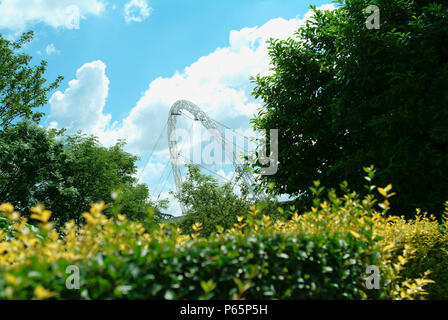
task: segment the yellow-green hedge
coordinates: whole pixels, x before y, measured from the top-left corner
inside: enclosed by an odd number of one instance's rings
[[[34,207],[30,218],[40,222],[37,228],[30,228],[27,221],[8,204],[0,205],[0,212],[10,223],[9,231],[0,230],[0,279],[0,299],[119,299],[264,299],[268,298],[291,299],[421,299],[428,293],[431,298],[446,298],[446,291],[442,288],[447,275],[446,236],[445,228],[432,218],[421,214],[411,222],[399,217],[387,217],[388,199],[391,195],[389,186],[379,190],[385,200],[378,205],[372,194],[360,200],[355,192],[339,197],[331,190],[326,201],[317,201],[310,211],[300,215],[292,211],[288,220],[273,221],[255,208],[240,217],[232,229],[224,230],[218,226],[217,232],[206,238],[200,236],[201,224],[194,225],[195,233],[187,236],[170,224],[146,226],[142,223],[127,221],[125,214],[107,218],[103,213],[106,206],[102,203],[94,204],[89,212],[83,214],[87,224],[78,227],[71,221],[58,233],[51,221],[51,213],[42,206]],[[380,289],[367,290],[365,283],[367,265],[379,266],[381,284]],[[79,291],[66,288],[68,266],[75,266],[80,272]]]

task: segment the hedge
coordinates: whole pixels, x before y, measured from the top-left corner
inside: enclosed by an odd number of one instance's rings
[[[379,191],[384,199],[378,211],[377,200],[372,194],[360,199],[354,191],[338,198],[334,190],[329,190],[327,200],[316,199],[310,211],[302,214],[291,210],[289,219],[274,221],[254,207],[246,214],[242,214],[232,229],[225,230],[217,225],[217,232],[207,237],[200,236],[201,224],[194,224],[192,235],[183,235],[181,230],[170,224],[153,225],[130,221],[122,214],[107,217],[103,212],[107,208],[103,203],[93,204],[89,212],[83,213],[86,223],[78,227],[72,220],[58,232],[51,221],[51,213],[42,206],[34,207],[30,218],[40,223],[34,228],[27,227],[29,220],[19,215],[10,204],[0,205],[0,213],[10,220],[14,232],[0,232],[0,274],[0,298],[5,299],[414,299],[423,299],[428,292],[431,299],[446,298],[441,281],[446,278],[446,234],[444,225],[423,214],[410,222],[401,217],[387,217],[388,199],[391,195],[389,186]],[[366,267],[373,265],[380,269],[380,288],[370,290],[366,288]],[[77,284],[72,275],[73,270],[79,271],[79,287],[70,287],[67,283]]]

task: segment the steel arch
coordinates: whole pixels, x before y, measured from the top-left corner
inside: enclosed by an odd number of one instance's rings
[[[182,111],[186,111],[192,114],[196,120],[200,121],[203,126],[224,146],[227,142],[222,131],[218,127],[215,121],[212,119],[202,110],[198,106],[191,102],[186,100],[179,100],[173,104],[170,110],[168,121],[168,142],[170,154],[170,158],[177,192],[181,193],[181,186],[182,182],[180,169],[178,165],[179,156],[177,148],[177,142],[175,139],[171,139],[172,135],[175,133],[177,121],[177,116],[181,114]],[[235,170],[241,172],[242,178],[250,189],[255,198],[256,196],[252,188],[254,181],[253,177],[245,170],[244,166],[236,162],[237,157],[234,149],[232,147],[232,153],[227,155],[231,157]],[[186,214],[186,208],[180,203],[183,214]],[[225,149],[226,153],[228,150],[226,147]]]

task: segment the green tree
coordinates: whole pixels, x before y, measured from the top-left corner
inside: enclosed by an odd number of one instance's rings
[[[363,166],[374,165],[378,169],[376,183],[382,187],[391,182],[398,195],[391,200],[393,213],[413,212],[416,206],[434,213],[441,212],[444,201],[448,199],[448,106],[448,8],[447,1],[373,0],[341,0],[335,11],[321,11],[314,9],[315,15],[292,38],[282,41],[271,39],[269,45],[273,74],[252,79],[255,83],[254,96],[263,100],[264,105],[252,121],[255,129],[279,129],[279,168],[276,175],[262,177],[264,187],[274,181],[277,194],[288,193],[308,204],[311,197],[308,187],[315,180],[320,180],[326,187],[334,187],[346,180],[356,190],[361,190],[365,181],[361,180]],[[380,29],[370,29],[365,26],[368,14],[365,9],[370,5],[376,5],[380,10]]]
[[[218,225],[225,228],[232,228],[233,224],[237,222],[237,215],[242,216],[246,215],[249,210],[251,203],[248,192],[244,187],[239,194],[234,192],[234,185],[228,182],[220,184],[214,177],[202,173],[199,167],[191,164],[188,168],[187,176],[181,187],[181,193],[176,193],[175,196],[179,201],[188,211],[186,215],[180,220],[180,226],[185,233],[191,233],[193,223],[202,223],[201,235],[206,236],[215,231]]]
[[[34,111],[35,108],[43,106],[47,103],[47,94],[58,86],[63,78],[60,76],[52,83],[47,87],[44,86],[47,80],[43,78],[47,65],[47,61],[41,61],[40,64],[33,67],[29,66],[32,57],[23,53],[19,53],[21,48],[26,44],[32,41],[34,35],[33,30],[25,33],[16,41],[9,41],[4,39],[0,33],[0,128],[5,128],[15,120],[22,118],[32,119],[37,121],[42,117],[43,113]]]
[[[53,181],[59,174],[60,159],[63,154],[63,144],[61,140],[56,138],[63,134],[59,131],[45,129],[36,124],[29,121],[25,121],[9,127],[0,132],[0,202],[10,202],[19,210],[23,211],[45,199],[40,199],[42,189],[47,189],[49,181]]]
[[[150,200],[148,186],[145,184],[140,184],[136,185],[132,184],[125,184],[112,192],[113,204],[112,210],[118,213],[124,213],[129,220],[148,221],[146,220],[157,223],[162,223],[169,219],[172,216],[162,213],[169,208],[168,207],[169,201],[165,199],[158,201]]]
[[[60,225],[73,218],[78,223],[81,219],[81,212],[88,211],[90,203],[101,201],[121,207],[123,213],[128,215],[132,219],[143,219],[152,206],[159,210],[163,209],[150,201],[148,187],[142,184],[138,184],[135,176],[137,168],[135,164],[138,158],[122,150],[125,144],[122,140],[109,148],[101,145],[95,137],[82,134],[77,134],[73,136],[65,136],[62,131],[45,129],[36,124],[29,121],[24,121],[11,126],[0,132],[0,198],[0,202],[9,202],[23,212],[27,212],[29,208],[39,203],[43,204],[53,212],[53,219]],[[113,193],[120,195],[119,199],[114,199]]]

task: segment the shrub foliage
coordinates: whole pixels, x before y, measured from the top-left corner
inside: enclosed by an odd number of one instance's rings
[[[316,198],[310,211],[301,215],[291,210],[289,219],[275,221],[252,207],[246,217],[238,216],[235,224],[226,230],[218,225],[215,232],[206,237],[201,235],[201,223],[192,225],[192,234],[186,235],[172,224],[145,224],[129,220],[122,214],[110,217],[104,214],[106,207],[104,203],[93,204],[89,212],[82,214],[88,223],[79,227],[71,220],[59,234],[51,221],[51,212],[39,206],[32,209],[31,219],[39,221],[38,228],[28,228],[27,221],[9,204],[1,204],[0,211],[12,226],[9,231],[0,231],[0,272],[6,276],[0,278],[0,298],[7,299],[194,299],[366,299],[371,298],[392,299],[423,298],[426,284],[437,285],[437,280],[444,278],[440,267],[448,260],[440,261],[432,260],[425,265],[414,266],[425,250],[438,250],[429,240],[446,241],[446,233],[435,219],[424,217],[407,222],[402,218],[387,218],[385,214],[389,208],[388,200],[393,194],[390,186],[378,189],[384,198],[379,211],[373,194],[360,198],[356,192],[348,192],[339,198],[334,190],[329,190],[326,200],[321,199],[322,188],[316,182]],[[381,285],[378,290],[366,290],[366,268],[369,264],[379,267]],[[75,266],[79,271],[79,291],[66,288],[68,266]],[[436,284],[431,279],[431,269],[436,270]],[[436,288],[431,294],[439,294]]]

